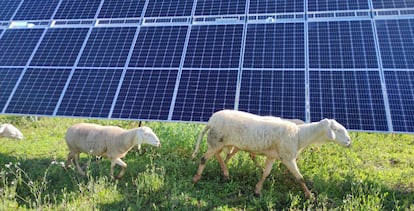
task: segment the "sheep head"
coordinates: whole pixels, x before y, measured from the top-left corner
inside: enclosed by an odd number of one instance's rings
[[[19,140],[23,139],[23,135],[17,128],[10,124],[4,124],[0,125],[0,137],[3,137],[15,139]]]
[[[321,120],[321,123],[326,130],[326,134],[329,140],[333,141],[338,144],[348,147],[351,145],[351,139],[348,133],[346,128],[335,120],[333,119],[323,119],[325,120]]]
[[[151,128],[147,127],[140,127],[137,132],[137,136],[139,140],[137,141],[139,142],[138,144],[142,143],[143,144],[147,144],[152,145],[158,147],[161,145],[159,140],[155,133],[153,132]]]

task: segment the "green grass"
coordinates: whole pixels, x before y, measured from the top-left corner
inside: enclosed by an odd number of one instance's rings
[[[24,133],[26,139],[19,141],[0,138],[0,210],[30,210],[34,209],[55,210],[181,210],[305,210],[325,210],[329,209],[346,210],[414,210],[414,135],[367,133],[350,133],[354,143],[350,149],[333,144],[313,146],[304,151],[298,161],[299,168],[309,187],[315,195],[314,199],[306,200],[302,191],[285,167],[276,162],[271,174],[265,183],[260,197],[254,196],[254,187],[261,175],[261,170],[250,159],[247,153],[238,153],[229,163],[230,181],[224,180],[218,164],[214,159],[208,162],[202,178],[196,185],[191,183],[191,179],[199,164],[199,158],[192,160],[191,155],[196,137],[203,126],[195,124],[146,122],[145,126],[150,126],[160,138],[163,145],[159,148],[144,145],[140,151],[134,147],[123,160],[128,164],[127,173],[122,180],[112,180],[109,176],[110,163],[107,159],[99,160],[83,154],[80,161],[87,170],[87,177],[80,177],[73,168],[65,169],[60,165],[66,160],[68,151],[63,137],[67,128],[77,122],[85,121],[108,125],[118,125],[125,128],[137,127],[137,122],[131,121],[95,120],[52,118],[43,117],[38,121],[32,121],[26,117],[0,116],[0,123],[6,122],[14,124]],[[204,141],[199,156],[207,149]],[[263,163],[263,157],[258,160]]]

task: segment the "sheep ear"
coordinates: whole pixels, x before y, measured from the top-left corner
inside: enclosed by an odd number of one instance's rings
[[[324,126],[325,128],[327,133],[327,137],[331,140],[335,140],[336,138],[336,136],[332,129],[330,125],[331,125],[331,124],[330,120],[325,118],[325,120],[324,118],[321,122]]]

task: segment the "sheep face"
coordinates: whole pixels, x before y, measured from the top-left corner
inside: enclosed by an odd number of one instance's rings
[[[147,127],[143,127],[139,128],[142,129],[137,133],[142,133],[137,135],[140,136],[141,136],[143,145],[144,144],[147,144],[152,145],[158,147],[161,145],[159,140],[155,133],[153,132],[151,128]]]
[[[333,119],[324,119],[326,120],[321,120],[327,122],[325,123],[328,128],[327,133],[328,138],[338,144],[343,146],[348,147],[351,145],[351,139],[348,133],[346,128],[335,120]]]
[[[19,140],[23,139],[23,135],[17,128],[10,124],[2,124],[4,125],[0,125],[0,137],[5,137]]]

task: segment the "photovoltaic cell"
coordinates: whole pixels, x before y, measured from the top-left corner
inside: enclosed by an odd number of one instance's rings
[[[382,60],[384,68],[410,69],[414,69],[414,32],[414,19],[402,19],[400,20],[377,20],[376,23],[378,33],[378,37]]]
[[[234,109],[237,77],[238,71],[236,70],[183,70],[173,113],[173,120],[188,121],[208,121],[209,117],[215,112],[222,109]]]
[[[7,108],[5,113],[27,114],[36,115],[52,115],[66,82],[70,72],[70,69],[57,69],[53,68],[47,69],[41,69],[29,68],[25,73],[14,94]]]
[[[195,14],[197,16],[218,15],[224,15],[245,14],[245,7],[246,1],[240,0],[198,0],[197,2]]]
[[[17,13],[13,18],[13,20],[50,20],[57,6],[58,6],[59,0],[24,0],[23,4],[22,4]]]
[[[22,1],[14,0],[3,0],[5,1],[0,1],[0,21],[7,21],[11,19],[13,14],[14,14],[21,2]]]
[[[406,71],[384,71],[385,78],[392,120],[393,126],[394,131],[407,132],[414,132],[414,120],[413,116],[414,112],[414,71],[410,70]]]
[[[110,28],[94,28],[90,36],[80,59],[78,66],[83,67],[124,67],[137,27],[112,27]]]
[[[43,29],[10,29],[6,30],[0,40],[0,66],[25,66],[29,59],[43,32]]]
[[[373,5],[374,9],[385,9],[402,8],[414,8],[414,1],[410,0],[372,0]]]
[[[304,35],[304,23],[279,23],[277,24],[248,24],[244,60],[244,68],[305,68]]]
[[[269,115],[287,118],[296,118],[305,120],[306,116],[305,111],[305,70],[299,71],[260,70],[243,70],[239,104],[239,109],[245,111],[261,115]]]
[[[174,67],[178,68],[180,64],[182,53],[187,32],[187,26],[165,26],[161,27],[141,27],[139,33],[138,38],[135,45],[132,57],[129,64],[130,67]]]
[[[324,118],[333,118],[344,125],[347,129],[358,130],[381,131],[388,131],[389,129],[387,125],[384,102],[381,86],[379,71],[310,71],[310,111],[311,121],[318,121]]]
[[[178,70],[160,70],[154,69],[148,70],[128,69],[125,76],[112,116],[112,118],[158,120],[164,120],[168,119],[169,112],[175,86]]]
[[[89,19],[94,18],[100,5],[101,1],[102,0],[62,0],[62,2],[55,16],[54,15],[54,19]]]
[[[242,40],[243,25],[208,25],[206,26],[194,26],[191,31],[190,38],[188,45],[184,67],[199,68],[239,68],[240,52]]]
[[[31,62],[30,66],[73,66],[75,62],[85,38],[87,33],[89,29],[85,28],[61,28],[59,29],[48,29],[44,37]]]
[[[249,10],[249,14],[274,13],[287,13],[304,12],[304,0],[250,0]]]
[[[121,1],[117,0],[105,0],[99,14],[98,18],[136,18],[141,17],[141,16],[145,2],[146,1],[126,0]]]
[[[365,10],[369,9],[369,7],[368,0],[328,0],[330,1],[324,0],[309,0],[308,3],[308,11],[329,11],[350,10]]]
[[[152,0],[154,1],[150,1],[146,10],[145,17],[164,17],[183,16],[190,16],[191,14],[192,9],[194,0]]]
[[[309,22],[309,64],[310,68],[377,68],[378,65],[371,23],[370,21],[342,21],[336,22]]]
[[[108,117],[115,94],[121,77],[122,71],[121,69],[76,69],[72,77],[58,110],[57,115],[68,116],[97,117],[104,118]]]
[[[0,68],[0,113],[1,113],[5,105],[21,74],[23,70],[24,69],[10,68]]]

